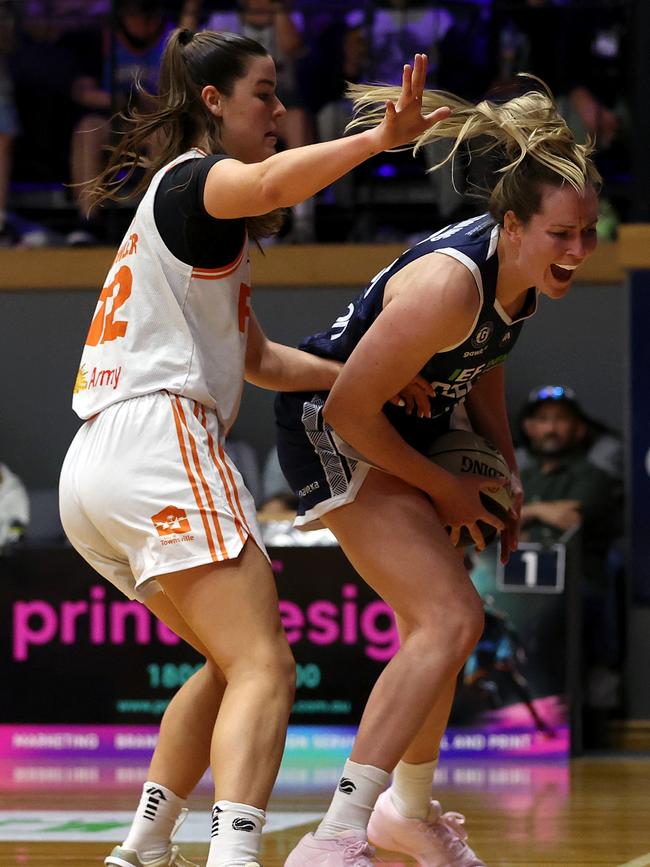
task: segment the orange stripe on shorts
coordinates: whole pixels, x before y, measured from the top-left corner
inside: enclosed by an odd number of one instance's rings
[[[235,508],[226,476],[224,472],[224,468],[217,457],[214,447],[214,441],[210,432],[207,427],[207,420],[204,406],[202,409],[202,415],[201,422],[207,433],[209,450],[216,468],[219,473],[234,520],[235,526],[242,542],[246,543],[246,535],[242,528],[242,524],[244,525],[248,534],[252,535],[243,513],[236,490],[236,485],[232,484],[235,489],[235,494],[239,508],[239,515],[236,508]],[[231,480],[235,483],[231,472],[226,463],[225,467]]]
[[[195,500],[201,516],[211,556],[214,562],[218,559],[205,509],[199,493],[198,486],[189,462],[183,434],[183,430],[177,408],[174,403],[174,399],[170,394],[170,401],[173,415],[183,463],[194,494]]]
[[[196,445],[196,440],[187,422],[180,398],[176,394],[174,397],[181,420],[187,432],[195,467],[202,483],[204,494],[210,510],[210,515],[214,525],[218,540],[221,553],[221,559],[228,559],[229,557],[220,525],[217,511],[215,507],[211,492],[202,470]]]

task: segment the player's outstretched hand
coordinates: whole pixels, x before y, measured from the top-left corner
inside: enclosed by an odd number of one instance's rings
[[[437,122],[449,116],[451,112],[449,107],[444,106],[427,115],[422,115],[422,100],[427,71],[428,60],[426,54],[415,54],[413,66],[409,64],[404,65],[401,92],[396,104],[391,100],[386,101],[386,112],[381,123],[376,129],[381,149],[385,150],[401,146],[413,141]]]

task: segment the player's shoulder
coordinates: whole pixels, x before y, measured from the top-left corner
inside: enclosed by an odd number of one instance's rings
[[[421,242],[422,250],[455,250],[464,252],[472,258],[489,256],[495,251],[498,238],[498,225],[490,214],[485,213],[462,221],[450,224],[435,232]]]

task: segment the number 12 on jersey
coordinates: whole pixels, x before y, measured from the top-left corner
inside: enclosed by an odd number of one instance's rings
[[[87,336],[86,345],[96,346],[125,336],[128,325],[127,319],[116,319],[115,314],[131,295],[132,287],[132,272],[128,266],[123,265],[116,273],[112,280],[104,286],[100,294],[97,307]]]

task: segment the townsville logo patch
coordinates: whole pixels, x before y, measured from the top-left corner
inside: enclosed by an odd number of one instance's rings
[[[176,534],[183,535],[192,531],[185,510],[169,505],[156,514],[150,517],[160,537],[165,537]]]

